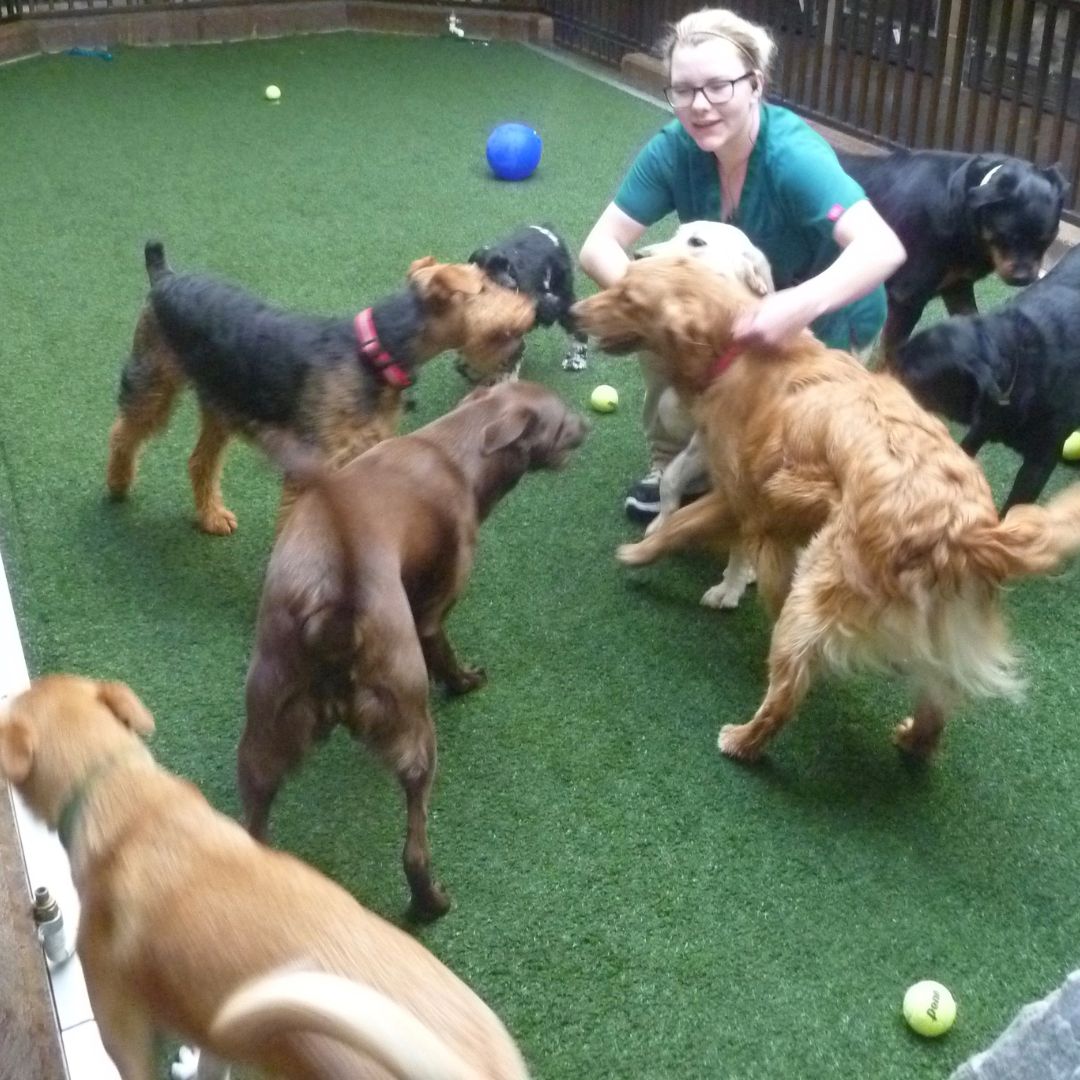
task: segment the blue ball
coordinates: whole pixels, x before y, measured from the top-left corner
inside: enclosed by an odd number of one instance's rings
[[[519,123],[506,123],[498,126],[491,132],[486,145],[486,154],[489,165],[497,177],[504,180],[515,181],[525,179],[533,173],[541,159],[543,145],[540,135],[527,125]]]

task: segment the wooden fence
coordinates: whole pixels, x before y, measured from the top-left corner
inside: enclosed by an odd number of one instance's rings
[[[1080,37],[1080,0],[736,0],[729,6],[769,28],[779,45],[780,64],[772,82],[771,97],[810,117],[883,145],[1002,152],[1061,167],[1071,182],[1067,218],[1080,223],[1080,89],[1076,56]],[[607,0],[554,0],[546,6],[554,20],[557,45],[614,66],[627,51],[650,51],[667,24],[702,4],[661,0],[631,4]]]

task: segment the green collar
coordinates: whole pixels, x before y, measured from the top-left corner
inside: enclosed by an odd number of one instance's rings
[[[126,758],[133,752],[134,748],[129,748],[103,760],[93,767],[75,788],[62,808],[58,819],[57,834],[64,849],[70,854],[70,847],[75,828],[80,814],[91,787],[118,763]]]

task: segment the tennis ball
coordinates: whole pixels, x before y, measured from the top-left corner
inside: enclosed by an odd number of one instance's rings
[[[614,412],[618,405],[618,393],[614,387],[603,383],[594,389],[590,397],[590,405],[596,411],[602,413]]]
[[[919,1034],[928,1037],[937,1037],[948,1031],[953,1025],[956,1015],[956,1006],[954,998],[948,989],[940,983],[932,980],[925,980],[912,985],[905,994],[903,1001],[903,1014],[910,1027]]]
[[[281,91],[278,86],[271,84],[266,87],[264,93],[267,100],[276,102],[280,100],[281,96]]]
[[[1074,431],[1064,442],[1061,453],[1063,458],[1068,461],[1075,461],[1080,460],[1080,431]]]

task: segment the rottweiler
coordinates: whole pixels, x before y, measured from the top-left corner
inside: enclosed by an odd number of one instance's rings
[[[1057,235],[1067,185],[1057,166],[1042,168],[1024,160],[1000,155],[969,155],[953,151],[902,150],[885,155],[838,154],[842,166],[864,189],[870,201],[907,247],[907,260],[886,283],[889,308],[882,341],[888,363],[897,345],[911,335],[928,301],[940,294],[950,315],[976,314],[973,283],[995,271],[1009,285],[1024,286],[1036,280],[1043,256]]]

